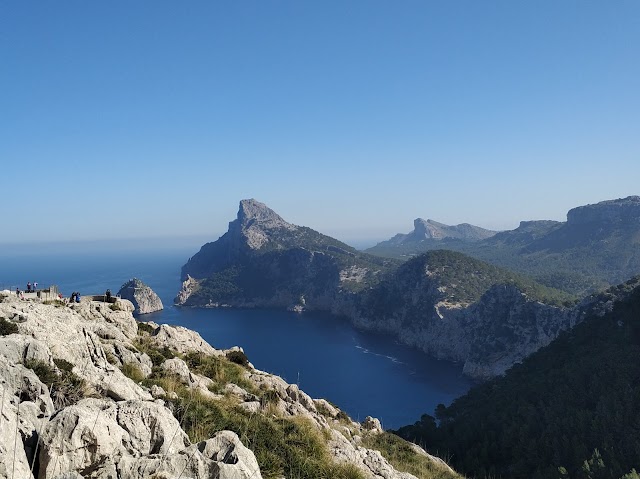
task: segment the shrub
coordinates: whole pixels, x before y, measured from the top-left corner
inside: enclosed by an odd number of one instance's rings
[[[118,363],[118,361],[114,354],[109,351],[105,351],[106,361],[113,365],[119,364]]]
[[[340,409],[336,417],[339,421],[351,423],[351,418],[349,417],[347,413]]]
[[[43,383],[50,387],[58,380],[58,376],[54,368],[45,362],[43,361],[30,359],[30,360],[25,361],[24,365],[25,367],[33,370],[33,371]]]
[[[229,361],[242,366],[247,367],[249,363],[248,359],[244,352],[235,350],[227,352],[226,357]]]
[[[62,371],[71,372],[74,366],[74,364],[61,358],[54,358],[53,360],[55,365]]]
[[[57,366],[58,362],[62,367],[58,366],[61,372],[59,373],[47,363],[39,360],[29,360],[24,363],[24,366],[33,370],[40,380],[49,387],[52,400],[55,408],[60,409],[70,405],[74,404],[84,397],[86,388],[85,381],[72,372],[73,364],[61,359],[53,359]]]
[[[206,355],[200,352],[190,352],[185,355],[184,360],[192,371],[207,377],[218,384],[214,387],[214,391],[220,390],[222,386],[228,383],[233,383],[245,389],[250,392],[254,392],[256,388],[253,384],[245,378],[246,369],[224,358]]]
[[[151,335],[155,331],[154,327],[146,323],[141,322],[137,322],[138,332],[139,335],[142,335],[143,333],[147,333]]]
[[[165,346],[159,349],[148,337],[139,337],[134,343],[139,352],[146,353],[150,358],[154,366],[159,366],[163,363],[165,359],[171,359],[175,357],[174,352],[169,348]]]
[[[4,318],[0,318],[0,336],[5,336],[11,334],[18,333],[18,326],[14,323],[10,321],[8,321]]]
[[[274,389],[268,389],[260,394],[260,402],[262,407],[272,404],[278,404],[280,397]]]

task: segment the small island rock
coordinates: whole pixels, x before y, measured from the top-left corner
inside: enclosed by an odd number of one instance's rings
[[[147,285],[137,278],[134,278],[123,284],[118,293],[119,296],[132,302],[135,308],[134,312],[138,314],[144,314],[162,310],[163,306],[162,302],[156,293]]]

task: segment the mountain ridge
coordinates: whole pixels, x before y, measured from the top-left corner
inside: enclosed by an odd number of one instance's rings
[[[368,253],[405,260],[410,257],[432,249],[450,249],[532,277],[545,285],[561,289],[574,294],[586,294],[622,282],[640,272],[640,196],[630,196],[572,208],[567,214],[567,221],[563,222],[548,220],[523,221],[513,230],[498,232],[490,237],[473,242],[466,242],[447,237],[440,241],[426,240],[418,243],[404,244],[384,242],[366,250]]]
[[[398,234],[388,240],[379,243],[371,249],[379,247],[393,246],[417,243],[427,240],[439,241],[445,239],[456,239],[464,241],[476,241],[493,236],[496,232],[466,223],[452,226],[448,225],[429,219],[416,218],[414,221],[414,230],[406,234]]]

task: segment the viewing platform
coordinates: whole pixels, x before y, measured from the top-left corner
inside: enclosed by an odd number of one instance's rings
[[[69,297],[62,296],[57,285],[52,285],[47,288],[28,291],[19,289],[19,292],[21,299],[28,300],[53,301],[58,300],[69,300]],[[80,294],[81,301],[84,300],[114,304],[120,299],[121,299],[119,295],[112,295],[108,302],[105,294],[90,294],[84,295]],[[14,296],[18,295],[18,292],[14,286],[10,289],[6,289],[8,293]]]

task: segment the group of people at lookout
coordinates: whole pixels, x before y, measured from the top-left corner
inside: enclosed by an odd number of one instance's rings
[[[37,293],[37,282],[28,282],[26,291],[22,291],[16,286],[16,295],[21,299],[25,299],[24,293]],[[79,303],[81,296],[79,292],[75,291],[71,293],[68,301],[72,303]],[[104,300],[111,303],[113,296],[110,289],[107,289],[104,295]],[[62,293],[58,293],[58,299],[63,301],[63,297]]]

